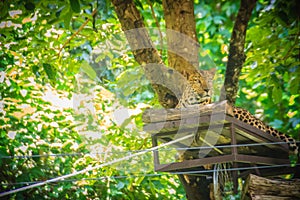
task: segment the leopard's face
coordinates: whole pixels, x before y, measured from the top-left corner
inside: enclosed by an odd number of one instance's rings
[[[182,107],[186,107],[190,105],[194,105],[196,104],[201,105],[205,105],[211,103],[212,89],[212,85],[213,79],[215,72],[215,70],[210,70],[208,71],[200,71],[200,74],[194,74],[189,77],[188,81],[188,85],[184,92],[183,93],[182,98],[179,103],[178,106]]]
[[[188,97],[186,97],[186,99],[189,103],[191,105],[195,104],[199,104],[203,105],[211,102],[211,98],[210,93],[211,95],[210,89],[208,85],[204,79],[198,74],[194,74],[196,75],[191,76],[188,82],[192,84],[187,88],[187,93]]]

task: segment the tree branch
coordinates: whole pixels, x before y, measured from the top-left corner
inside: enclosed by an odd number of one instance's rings
[[[162,56],[163,52],[163,38],[162,33],[159,22],[155,14],[152,2],[149,0],[147,0],[147,2],[149,5],[151,10],[152,16],[155,21],[156,25],[158,29],[160,40],[160,49],[161,47],[160,53]]]
[[[69,44],[71,40],[77,36],[87,24],[90,20],[90,18],[88,18],[79,28],[73,35],[72,33],[72,35],[63,45],[59,50],[58,57],[59,57],[62,50]],[[92,13],[91,15],[93,18],[96,14],[98,10],[96,9],[98,8],[95,8]]]
[[[191,74],[196,73],[199,65],[198,56],[199,49],[199,45],[196,33],[196,26],[194,12],[194,2],[189,0],[163,0],[163,7],[166,24],[167,31],[168,57],[168,61],[169,67],[173,68],[180,73],[187,79]]]
[[[241,0],[241,4],[234,26],[230,42],[229,55],[226,71],[224,87],[225,87],[225,94],[221,94],[221,100],[227,99],[230,104],[234,105],[236,99],[238,88],[238,83],[239,77],[243,64],[245,60],[244,47],[248,22],[251,16],[252,11],[256,3],[256,0]]]
[[[171,108],[177,105],[178,101],[176,96],[178,96],[176,86],[174,89],[174,81],[172,84],[173,74],[173,70],[170,71],[164,67],[163,62],[158,52],[155,48],[145,27],[142,17],[139,12],[132,0],[112,0],[116,12],[120,22],[122,26],[122,30],[124,31],[134,56],[136,60],[139,64],[143,66],[147,78],[151,83],[153,88],[158,95],[159,101],[161,105],[167,108]]]

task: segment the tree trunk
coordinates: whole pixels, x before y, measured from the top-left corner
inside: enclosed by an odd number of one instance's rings
[[[168,63],[169,67],[173,68],[181,74],[187,79],[193,74],[198,73],[199,61],[199,45],[196,32],[196,26],[194,12],[194,2],[189,0],[162,0],[167,31],[168,59]],[[178,175],[180,180],[183,185],[185,189],[187,199],[192,200],[202,200],[209,199],[209,182],[205,176],[194,176],[186,174],[187,175]],[[184,84],[182,89],[186,88]]]
[[[203,200],[210,199],[209,192],[209,181],[208,181],[204,178],[200,176],[193,176],[196,178],[191,179],[192,176],[182,175],[178,175],[181,182],[182,183],[186,193],[186,198],[189,200]]]
[[[166,25],[167,30],[168,58],[168,66],[176,70],[180,73],[187,79],[191,74],[196,73],[199,66],[198,56],[199,50],[199,45],[196,33],[196,28],[194,12],[194,2],[189,0],[163,0],[163,7]]]
[[[230,44],[228,61],[226,71],[224,87],[225,87],[225,93],[226,94],[222,93],[221,100],[227,99],[229,104],[234,105],[236,99],[238,88],[238,83],[240,74],[243,64],[245,60],[244,47],[248,22],[251,16],[251,14],[257,0],[241,0],[241,4],[234,26],[232,33]]]
[[[146,76],[151,83],[153,88],[158,95],[159,101],[161,105],[167,108],[171,108],[176,106],[178,102],[177,97],[181,94],[177,94],[177,89],[172,82],[173,78],[175,81],[176,79],[172,70],[169,70],[164,67],[163,62],[158,52],[155,48],[145,27],[142,17],[139,12],[132,0],[113,0],[112,2],[115,8],[117,15],[122,26],[122,30],[124,31],[132,51],[136,60],[139,64],[143,66]]]

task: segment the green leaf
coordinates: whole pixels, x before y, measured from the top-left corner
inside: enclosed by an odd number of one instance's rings
[[[79,0],[70,0],[70,4],[72,9],[75,13],[80,13],[80,5]]]
[[[220,16],[214,16],[213,19],[214,23],[217,24],[222,24],[225,19],[224,17]]]
[[[116,186],[118,190],[120,190],[124,188],[125,184],[121,181],[119,182],[118,183]]]
[[[298,94],[299,92],[300,79],[296,78],[295,78],[291,80],[290,85],[290,90],[291,94]]]
[[[71,8],[68,13],[65,14],[63,18],[64,18],[64,24],[66,29],[69,29],[71,20],[72,18],[73,12]]]
[[[43,67],[47,75],[50,80],[55,80],[56,76],[56,72],[57,72],[55,68],[56,67],[51,66],[50,64],[44,63],[43,62]]]
[[[84,61],[81,66],[82,71],[86,73],[92,80],[96,80],[97,79],[97,75],[93,68],[90,66],[88,62]]]
[[[141,177],[137,177],[135,181],[136,186],[137,185],[141,185],[141,184],[145,177],[143,176],[139,176]]]
[[[32,68],[31,68],[33,73],[38,77],[40,77],[39,68],[39,66],[37,65],[33,65]]]
[[[4,147],[0,147],[0,155],[1,157],[3,156],[7,156],[10,154],[7,153],[7,149]],[[1,159],[1,160],[2,160],[3,159]]]
[[[280,102],[282,98],[282,91],[280,87],[278,86],[274,86],[272,90],[272,97],[274,104],[276,104]]]
[[[43,66],[44,70],[46,73],[50,81],[50,83],[53,87],[56,83],[56,79],[57,69],[53,66],[47,63],[43,63]]]
[[[282,127],[283,123],[283,121],[278,119],[273,120],[275,121],[269,123],[269,125],[273,127],[274,128],[278,129]]]
[[[34,178],[39,178],[44,176],[44,172],[40,169],[42,168],[36,167],[35,167],[31,169],[30,172],[29,177],[30,175],[31,180],[34,180]]]
[[[117,84],[120,89],[122,89],[123,94],[126,96],[128,96],[134,93],[138,88],[142,86],[143,82],[141,81],[143,74],[143,70],[142,72],[141,68],[136,68],[132,69],[129,69],[120,74],[118,78],[117,79]]]

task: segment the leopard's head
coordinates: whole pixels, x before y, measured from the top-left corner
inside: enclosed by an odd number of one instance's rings
[[[188,85],[186,89],[183,94],[182,99],[183,106],[198,104],[203,105],[211,103],[212,92],[213,86],[212,87],[213,82],[213,78],[215,74],[215,69],[210,69],[212,70],[201,71],[190,76],[188,80]]]

